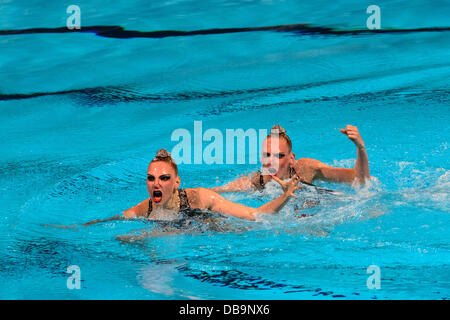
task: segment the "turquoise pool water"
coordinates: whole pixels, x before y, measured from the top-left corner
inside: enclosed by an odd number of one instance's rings
[[[336,31],[366,30],[366,6],[355,0],[334,4],[324,1],[140,1],[126,2],[78,1],[82,26],[117,26],[136,31],[187,31],[209,30],[206,34],[150,38],[119,38],[88,32],[62,33],[52,29],[66,26],[68,4],[55,1],[0,1],[0,117],[1,138],[0,177],[0,271],[2,299],[448,299],[450,295],[450,175],[449,171],[450,63],[449,1],[379,1],[383,30],[419,29],[413,32],[363,33],[313,32],[309,29],[281,30],[247,30],[243,29],[306,23]],[[347,124],[357,125],[366,144],[373,180],[369,187],[355,190],[348,186],[320,184],[342,192],[341,196],[319,196],[312,191],[299,193],[297,202],[310,198],[320,199],[320,206],[305,210],[309,218],[296,219],[292,202],[278,215],[262,217],[256,222],[225,220],[236,232],[203,232],[153,238],[140,243],[130,244],[117,241],[116,236],[157,227],[141,221],[119,221],[73,229],[44,228],[42,224],[67,225],[115,215],[146,198],[146,165],[161,146],[171,150],[178,142],[170,140],[172,132],[180,127],[193,132],[194,121],[202,121],[203,130],[214,129],[267,129],[279,122],[292,138],[295,156],[316,158],[330,165],[352,167],[357,154],[353,144],[338,131]],[[256,164],[212,165],[204,164],[179,164],[183,187],[210,187],[222,184],[259,168]],[[274,198],[281,191],[274,185],[263,193],[225,195],[232,200],[255,206]],[[68,290],[66,269],[73,264],[81,269],[81,289]],[[377,265],[381,272],[381,289],[367,288],[368,266]],[[237,33],[216,33],[210,30],[237,28]],[[46,32],[24,30],[49,27]]]

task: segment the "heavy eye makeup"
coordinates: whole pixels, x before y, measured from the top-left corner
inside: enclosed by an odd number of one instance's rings
[[[171,176],[167,174],[168,175],[162,175],[160,176],[160,180],[165,181],[166,181],[170,180]]]
[[[279,159],[281,159],[285,157],[285,154],[283,153],[273,153],[273,156]],[[266,158],[270,157],[271,154],[266,152],[267,153],[263,153],[263,157]]]
[[[167,181],[170,180],[171,176],[168,174],[164,174],[159,177],[159,179],[163,181]],[[147,178],[148,181],[154,181],[155,179],[156,178],[152,175],[148,175]]]

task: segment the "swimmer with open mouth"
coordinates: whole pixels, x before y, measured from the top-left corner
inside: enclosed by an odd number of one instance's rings
[[[283,186],[284,192],[277,198],[257,208],[254,208],[230,201],[214,191],[206,188],[193,188],[179,189],[181,180],[178,174],[178,169],[176,164],[169,153],[164,149],[160,149],[157,153],[155,157],[150,163],[147,170],[147,189],[150,197],[129,209],[125,211],[121,214],[110,218],[97,220],[82,224],[83,226],[87,226],[96,223],[120,219],[146,218],[153,220],[160,220],[167,216],[190,217],[197,215],[201,211],[207,210],[225,215],[228,215],[243,219],[251,220],[255,220],[257,213],[265,214],[279,212],[291,197],[295,197],[294,192],[302,187],[298,185],[301,179],[296,173],[288,182],[284,182]],[[68,226],[53,226],[56,227],[70,227]]]

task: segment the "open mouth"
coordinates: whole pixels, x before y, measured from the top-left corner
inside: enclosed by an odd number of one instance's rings
[[[153,191],[153,201],[156,203],[161,201],[162,199],[162,192],[158,190],[154,190],[156,191]]]

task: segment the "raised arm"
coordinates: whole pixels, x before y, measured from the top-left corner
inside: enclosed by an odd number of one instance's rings
[[[304,158],[298,159],[295,165],[296,172],[306,178],[305,182],[311,182],[316,179],[334,182],[338,182],[351,183],[356,182],[363,185],[370,177],[368,157],[366,152],[364,143],[356,126],[347,125],[345,129],[339,130],[348,137],[357,147],[357,159],[354,168],[347,168],[333,167],[314,159]]]
[[[368,157],[366,151],[364,142],[360,135],[358,128],[355,126],[347,125],[345,129],[339,129],[344,134],[356,145],[357,149],[357,158],[356,163],[353,169],[355,173],[355,177],[361,185],[365,184],[366,180],[370,179],[370,174]]]
[[[277,198],[268,203],[256,208],[249,207],[241,204],[235,203],[226,199],[222,196],[214,191],[204,188],[198,188],[200,203],[200,207],[224,214],[234,216],[238,218],[250,220],[255,220],[255,213],[274,213],[279,212],[288,201],[291,196],[296,196],[292,193],[301,187],[297,185],[300,180],[296,174],[290,181],[284,193]]]

